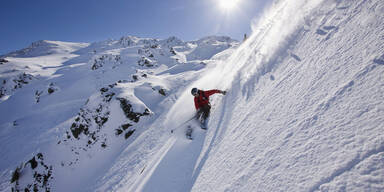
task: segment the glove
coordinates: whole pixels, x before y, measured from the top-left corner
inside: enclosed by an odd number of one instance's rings
[[[221,91],[221,94],[226,95],[226,91]]]

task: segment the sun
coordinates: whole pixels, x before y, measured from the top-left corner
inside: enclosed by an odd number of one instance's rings
[[[230,11],[234,9],[237,5],[239,1],[240,0],[218,0],[218,3],[221,10],[226,11]]]

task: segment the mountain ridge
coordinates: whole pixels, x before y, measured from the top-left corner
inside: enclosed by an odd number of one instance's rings
[[[11,176],[6,172],[10,165],[16,166],[12,173],[13,190],[24,189],[32,190],[34,186],[41,190],[50,190],[54,175],[65,175],[68,169],[81,166],[88,167],[83,160],[90,160],[91,156],[100,156],[101,150],[122,146],[123,141],[133,142],[145,129],[141,124],[142,118],[147,119],[161,112],[159,104],[171,94],[172,85],[170,81],[156,75],[162,73],[165,77],[169,68],[177,75],[184,72],[201,70],[207,65],[210,55],[201,56],[194,54],[193,61],[188,60],[186,55],[197,49],[203,49],[213,55],[225,49],[238,46],[237,42],[227,37],[208,37],[203,41],[184,42],[174,36],[163,40],[128,36],[116,40],[109,40],[92,43],[79,43],[43,40],[32,43],[29,47],[11,53],[3,58],[7,61],[0,70],[1,88],[1,110],[2,118],[0,124],[2,128],[1,139],[2,145],[10,149],[16,145],[21,145],[20,151],[3,150],[7,157],[3,160],[1,169],[6,177],[2,177],[2,185],[6,186]],[[12,141],[11,138],[22,133],[21,138]],[[21,165],[14,160],[24,161]],[[59,151],[67,156],[57,155]],[[54,185],[61,186],[60,181]],[[27,154],[34,151],[32,156]],[[112,126],[112,130],[105,129]],[[90,179],[90,175],[84,177]]]

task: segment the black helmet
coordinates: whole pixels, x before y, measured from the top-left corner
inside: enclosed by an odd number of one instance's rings
[[[196,88],[192,88],[191,93],[191,94],[195,96],[198,92],[198,89]]]

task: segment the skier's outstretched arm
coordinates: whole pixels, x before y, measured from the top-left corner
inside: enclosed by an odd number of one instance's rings
[[[216,93],[220,93],[224,95],[226,94],[226,91],[219,90],[217,89],[212,89],[214,90],[210,90],[203,92],[209,97],[211,95],[215,94]]]

